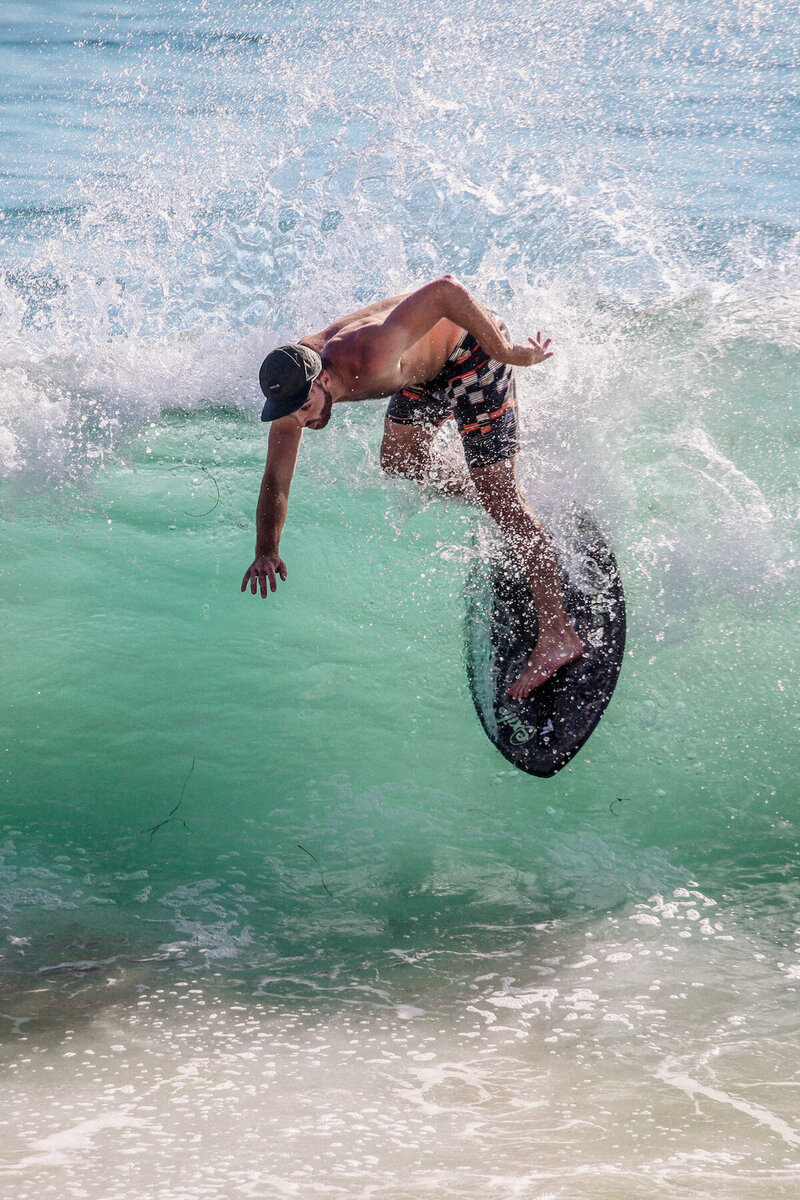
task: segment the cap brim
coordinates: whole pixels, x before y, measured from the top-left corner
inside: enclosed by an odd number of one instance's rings
[[[314,380],[310,380],[306,390],[289,398],[284,398],[280,400],[274,400],[267,398],[262,408],[261,417],[261,422],[269,422],[292,413],[305,404],[309,396]]]

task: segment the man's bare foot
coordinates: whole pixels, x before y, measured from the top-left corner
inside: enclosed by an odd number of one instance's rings
[[[518,700],[527,698],[533,690],[544,683],[562,667],[580,658],[584,652],[584,645],[575,631],[571,629],[558,638],[546,642],[541,638],[529,658],[525,667],[517,679],[508,690],[507,695]]]

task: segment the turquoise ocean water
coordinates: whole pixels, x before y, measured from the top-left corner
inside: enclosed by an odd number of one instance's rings
[[[800,1159],[796,509],[800,280],[800,66],[795,5],[781,0],[475,4],[159,1],[136,5],[8,0],[0,11],[0,440],[2,677],[0,807],[0,1194],[16,1197],[411,1200],[670,1200],[682,1196],[764,1200],[797,1197]],[[486,532],[476,511],[380,475],[381,402],[338,410],[327,432],[306,434],[282,547],[290,577],[266,602],[238,591],[252,557],[254,508],[266,447],[256,369],[266,351],[372,299],[452,271],[504,316],[517,339],[546,328],[558,351],[550,364],[520,374],[523,486],[543,514],[577,499],[612,535],[630,605],[628,652],[617,692],[599,729],[572,765],[549,782],[516,773],[483,736],[468,693],[463,658],[464,578]]]

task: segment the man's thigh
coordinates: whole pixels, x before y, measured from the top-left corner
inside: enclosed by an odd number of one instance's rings
[[[426,473],[430,464],[432,443],[437,431],[436,425],[408,424],[401,424],[386,418],[384,422],[384,431],[380,454],[381,468],[391,474],[399,474],[421,479]]]

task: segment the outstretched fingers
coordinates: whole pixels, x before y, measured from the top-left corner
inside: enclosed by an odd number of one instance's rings
[[[548,349],[552,343],[552,339],[548,337],[543,341],[543,335],[541,331],[537,331],[536,338],[527,339],[537,352],[539,356],[539,361],[543,361],[548,358],[553,356],[553,352]]]
[[[251,594],[255,595],[260,591],[262,597],[266,598],[269,591],[275,592],[277,588],[278,577],[285,582],[287,575],[286,564],[281,560],[258,559],[246,571],[242,580],[241,591],[245,592],[249,584]]]

